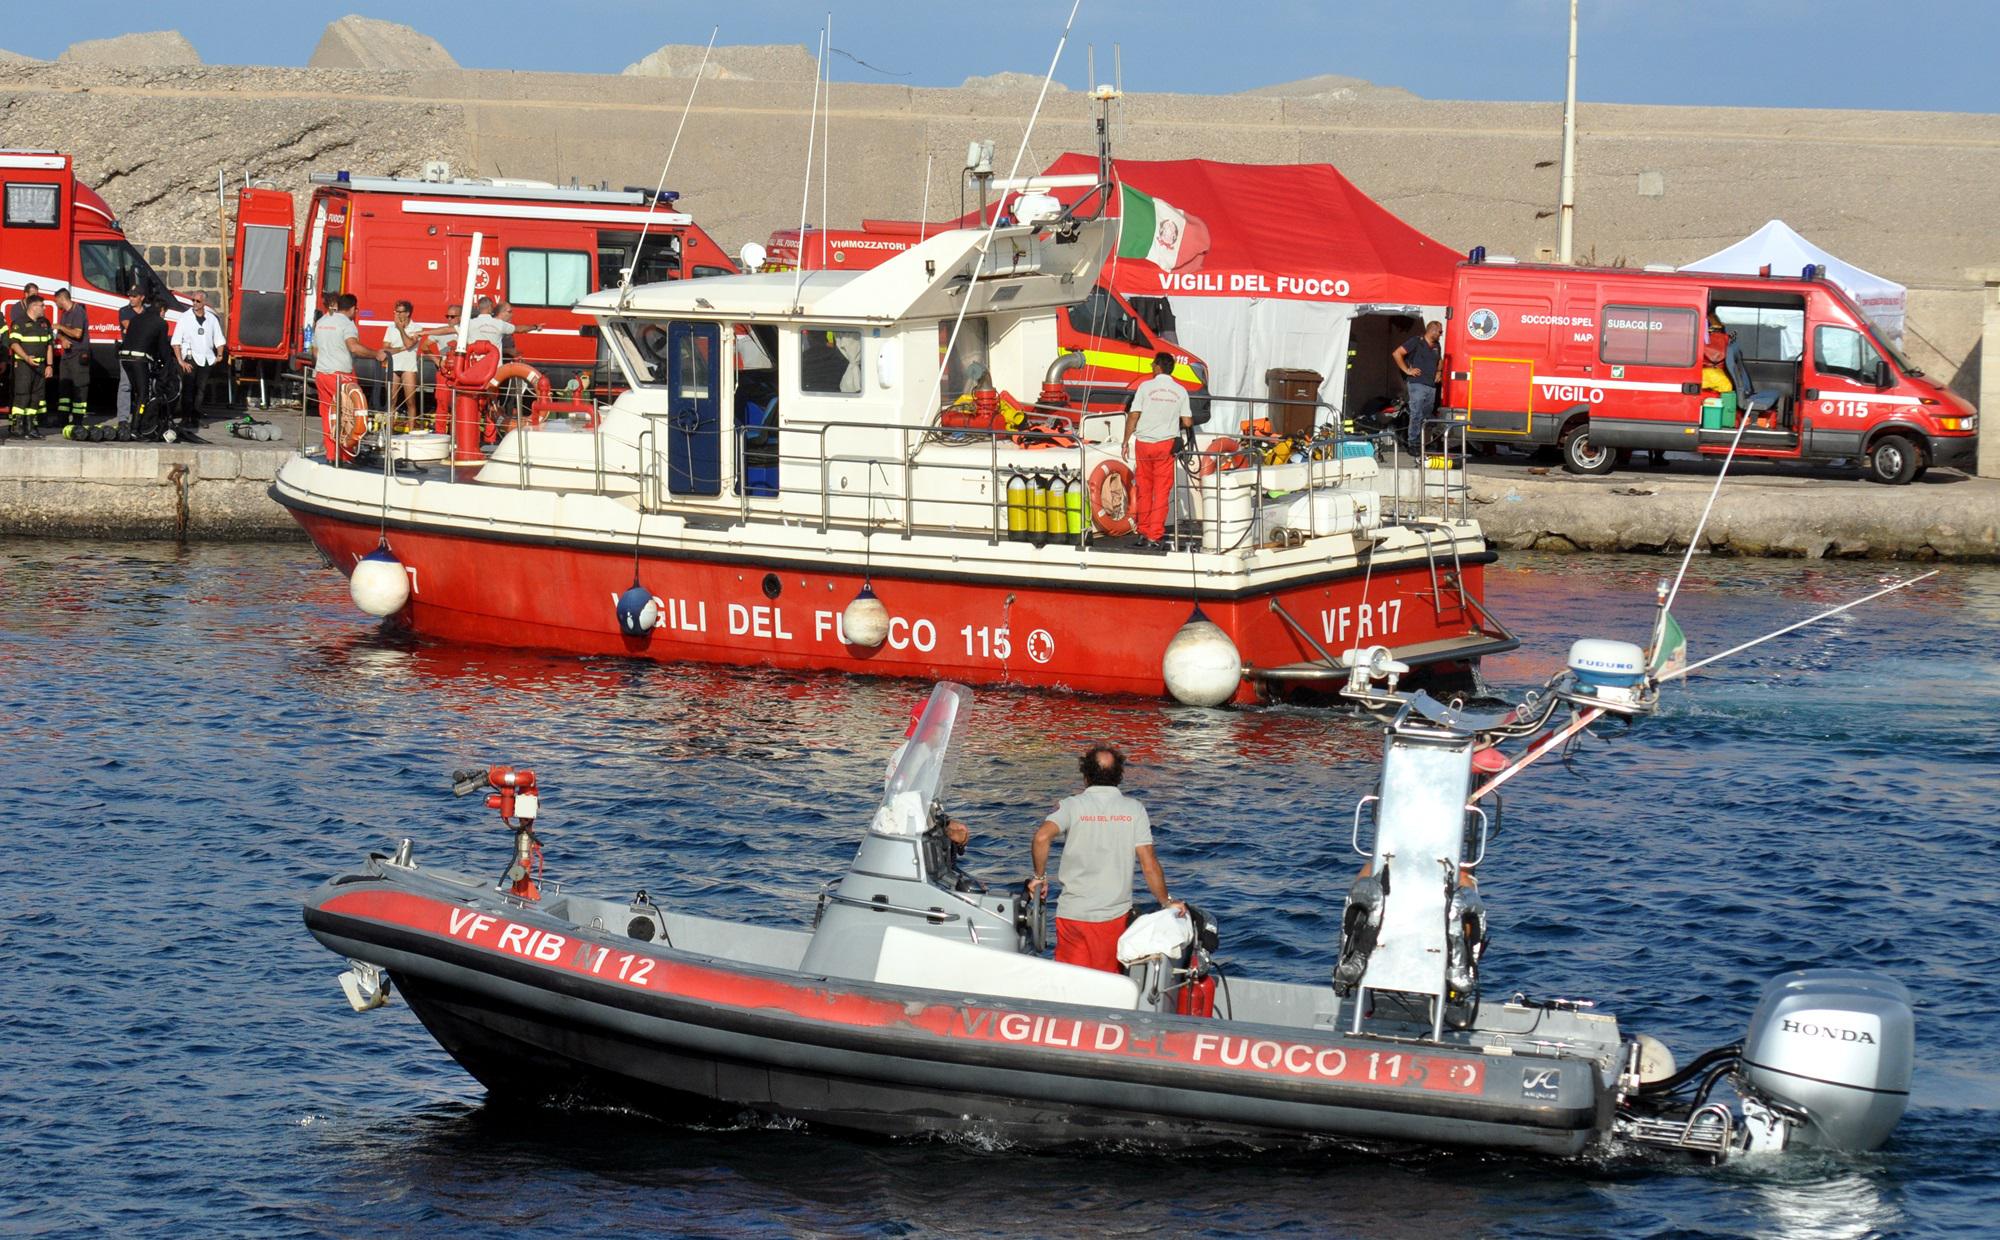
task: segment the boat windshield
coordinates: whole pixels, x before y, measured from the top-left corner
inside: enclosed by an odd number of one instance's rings
[[[882,807],[888,817],[878,816],[878,822],[900,833],[918,834],[928,824],[929,808],[943,799],[949,788],[955,764],[954,734],[972,707],[972,693],[964,686],[947,682],[936,686],[886,783]],[[919,818],[916,822],[901,821],[913,814]]]

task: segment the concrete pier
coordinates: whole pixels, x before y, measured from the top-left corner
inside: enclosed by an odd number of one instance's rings
[[[198,433],[202,442],[173,444],[75,443],[51,433],[39,442],[9,439],[0,446],[0,533],[104,538],[245,541],[302,538],[302,533],[287,513],[269,499],[266,491],[297,442],[296,413],[280,422],[286,437],[276,441],[250,441],[231,437],[219,422]]]
[[[58,438],[0,443],[0,534],[212,541],[298,539],[300,529],[266,492],[277,471],[302,440],[298,413],[268,413],[285,434],[280,441],[257,442],[230,438],[220,422],[210,424],[200,444],[156,445],[71,443]],[[1909,486],[1889,487],[1862,481],[1851,471],[1739,462],[1724,485],[1702,541],[1713,553],[1755,556],[2000,562],[2000,480],[1938,469]],[[1581,477],[1519,459],[1475,462],[1464,472],[1469,510],[1499,549],[1663,553],[1684,550],[1714,483],[1716,463],[1676,457],[1666,469],[1627,468],[1602,477]],[[1415,495],[1416,471],[1404,469],[1404,493]]]
[[[1911,485],[1892,487],[1864,481],[1850,471],[1737,462],[1725,480],[1704,533],[1703,543],[1713,553],[1753,556],[1906,560],[2000,561],[2000,480],[1937,469]],[[1634,468],[1599,477],[1571,476],[1557,466],[1530,466],[1517,461],[1477,462],[1468,470],[1470,509],[1494,544],[1502,549],[1666,553],[1684,550],[1713,488],[1717,463],[1676,457],[1662,470]]]

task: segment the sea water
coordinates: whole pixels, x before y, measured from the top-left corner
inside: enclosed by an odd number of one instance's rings
[[[1045,1155],[950,1141],[886,1142],[754,1119],[693,1129],[609,1111],[494,1106],[400,1005],[356,1016],[333,983],[341,964],[303,930],[298,903],[320,880],[405,835],[430,862],[500,874],[511,841],[479,799],[449,796],[452,768],[506,762],[539,771],[550,879],[706,914],[805,925],[817,886],[849,860],[920,684],[549,657],[433,644],[386,633],[351,609],[343,582],[302,545],[219,547],[0,542],[0,786],[6,810],[0,910],[0,1233],[60,1235],[1141,1235],[1164,1234],[1841,1236],[1966,1234],[2000,1227],[2000,1037],[1992,975],[1999,966],[2000,570],[1964,568],[1743,656],[1669,694],[1659,718],[1596,738],[1514,781],[1483,877],[1494,937],[1483,976],[1487,994],[1586,997],[1688,1056],[1740,1036],[1763,979],[1795,966],[1850,965],[1888,972],[1916,994],[1918,1058],[1911,1112],[1887,1150],[1866,1156],[1796,1155],[1715,1168],[1617,1153],[1576,1162],[1399,1149],[1175,1156],[1118,1148]],[[1355,716],[1292,707],[1208,712],[1142,701],[981,692],[951,805],[974,829],[968,868],[1004,882],[1026,875],[1028,834],[1076,778],[1075,753],[1096,740],[1125,746],[1174,890],[1214,912],[1233,971],[1319,983],[1332,965],[1353,805],[1373,781],[1379,734]],[[1486,669],[1497,688],[1539,684],[1580,634],[1643,639],[1662,559],[1510,556],[1489,575],[1491,604],[1525,644]],[[1696,658],[1915,572],[1907,565],[1697,561],[1677,610]]]

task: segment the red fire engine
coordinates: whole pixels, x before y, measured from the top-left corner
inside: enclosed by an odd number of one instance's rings
[[[1559,446],[1569,471],[1601,475],[1632,451],[1650,448],[1722,456],[1742,431],[1738,456],[1800,461],[1857,460],[1874,480],[1899,485],[1920,477],[1931,465],[1968,466],[1975,457],[1978,418],[1972,405],[1925,376],[1887,342],[1847,294],[1812,268],[1797,277],[1520,264],[1475,253],[1457,269],[1448,319],[1443,412],[1465,418],[1471,443]]]
[[[0,312],[14,303],[29,282],[36,284],[45,298],[67,285],[76,303],[88,308],[92,357],[92,407],[109,408],[116,391],[116,349],[120,334],[117,311],[127,304],[124,292],[135,284],[165,299],[171,307],[182,304],[129,242],[105,200],[75,179],[70,156],[55,151],[4,149],[0,157]]]
[[[463,301],[475,234],[481,243],[471,282],[475,297],[489,296],[516,306],[515,325],[539,329],[516,337],[518,355],[558,386],[597,367],[599,352],[593,329],[570,306],[589,293],[617,285],[628,268],[633,285],[736,271],[734,263],[667,193],[655,201],[652,190],[570,187],[523,181],[422,180],[358,176],[345,172],[317,175],[300,234],[291,193],[252,186],[239,191],[229,334],[237,358],[299,360],[327,293],[352,293],[359,299],[357,322],[363,343],[378,347],[398,300],[411,301],[417,327],[443,325],[448,307]],[[372,363],[362,361],[356,371],[368,379]]]

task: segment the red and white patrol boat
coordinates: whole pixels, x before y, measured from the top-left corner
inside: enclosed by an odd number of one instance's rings
[[[437,638],[571,652],[1141,694],[1212,703],[1344,680],[1349,649],[1386,644],[1405,664],[1458,669],[1515,643],[1481,606],[1486,540],[1463,510],[1389,483],[1432,473],[1381,470],[1371,445],[1324,438],[1281,465],[1206,434],[1180,471],[1173,550],[1138,547],[1123,506],[1122,418],[1037,403],[1063,400],[1056,314],[1088,294],[1115,240],[1116,221],[1061,219],[993,231],[946,231],[873,269],[722,276],[595,293],[581,302],[628,387],[589,427],[552,418],[509,431],[476,470],[415,466],[396,443],[371,466],[294,456],[271,488],[336,567],[351,575],[357,604]]]

